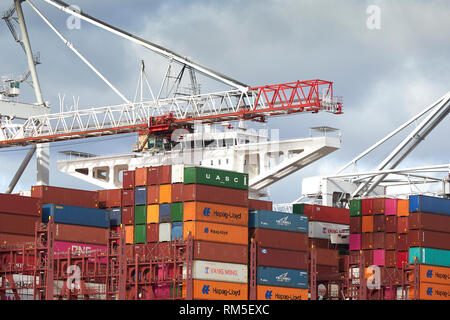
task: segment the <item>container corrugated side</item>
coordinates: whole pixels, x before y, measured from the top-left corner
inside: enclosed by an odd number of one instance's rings
[[[211,203],[205,202],[185,202],[183,205],[183,221],[203,221],[237,225],[248,226],[248,209],[245,207],[241,207],[218,204]]]
[[[41,218],[39,216],[23,215],[4,213],[0,213],[0,233],[3,233],[34,236],[35,234],[35,224],[41,222]]]
[[[199,184],[239,189],[248,190],[248,174],[231,171],[202,167],[184,167],[184,184]]]
[[[0,194],[0,212],[8,213],[13,214],[13,213],[17,214],[34,216],[39,217],[41,214],[41,200],[34,198],[15,195],[9,194]]]
[[[186,240],[190,232],[194,240],[202,240],[207,241],[228,243],[241,244],[248,244],[248,228],[243,226],[230,225],[206,222],[196,221],[188,221],[183,223],[183,236]]]
[[[276,286],[293,288],[306,289],[308,288],[308,274],[306,270],[301,270],[281,268],[267,267],[259,266],[257,269],[257,284],[260,285]]]
[[[269,286],[261,285],[257,285],[256,290],[257,291],[256,296],[256,300],[308,300],[308,289],[287,288],[283,287]]]
[[[410,264],[414,263],[416,256],[420,264],[446,267],[450,267],[450,250],[443,250],[431,248],[414,247],[409,249],[409,253],[408,255]]]
[[[225,282],[213,281],[193,280],[193,299],[197,300],[248,300],[248,285],[244,284]],[[183,296],[186,296],[186,285],[183,285]]]
[[[308,230],[309,238],[330,239],[330,235],[349,235],[349,225],[337,224],[323,222],[317,221],[308,221]]]
[[[93,208],[98,208],[98,192],[76,189],[58,187],[48,186],[33,186],[31,189],[31,198],[40,198],[43,204],[55,204],[57,203],[63,205],[75,206]]]
[[[55,226],[55,240],[60,241],[77,242],[82,243],[97,244],[106,245],[109,233],[109,229],[96,227],[75,225],[68,224],[56,223]]]
[[[248,268],[246,264],[239,264],[219,262],[200,260],[193,260],[193,279],[199,280],[218,281],[224,282],[243,283],[247,283],[248,279]]]
[[[224,243],[205,241],[195,240],[193,246],[193,256],[194,260],[208,260],[213,261],[234,263],[241,264],[248,264],[248,249],[247,245],[240,245],[236,244]]]
[[[54,204],[44,204],[42,210],[42,222],[48,222],[50,215],[56,223],[72,224],[77,225],[89,226],[105,228],[109,228],[110,224],[108,211],[104,209],[100,209],[83,207],[64,205]]]
[[[409,212],[424,212],[440,214],[446,215],[450,215],[450,199],[447,199],[422,195],[413,195],[409,197]]]
[[[308,217],[305,215],[271,211],[261,210],[249,210],[249,228],[261,228],[293,232],[308,233]]]

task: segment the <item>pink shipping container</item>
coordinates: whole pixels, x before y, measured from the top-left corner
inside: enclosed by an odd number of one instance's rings
[[[58,241],[54,241],[54,252],[56,256],[63,256],[67,255],[68,251],[70,251],[71,255],[76,256],[89,254],[93,256],[97,255],[100,259],[100,263],[106,264],[106,258],[107,246],[102,245],[88,244],[72,242]],[[89,260],[90,261],[94,261],[94,258]]]
[[[361,234],[350,234],[349,237],[349,250],[361,250],[361,240],[362,242]]]
[[[385,250],[381,249],[376,249],[378,250],[373,250],[373,264],[379,266],[384,266],[385,264]]]
[[[397,199],[386,199],[385,202],[385,215],[397,215]]]
[[[401,269],[404,264],[405,266],[408,262],[408,251],[404,251],[406,252],[397,252],[397,268]]]

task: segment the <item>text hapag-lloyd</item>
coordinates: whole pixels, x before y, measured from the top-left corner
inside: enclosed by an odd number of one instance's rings
[[[218,217],[222,217],[228,219],[233,219],[240,220],[242,218],[242,214],[240,213],[238,214],[230,212],[230,213],[227,212],[213,211],[213,214]]]
[[[239,179],[238,177],[232,178],[228,177],[230,176],[226,176],[223,178],[224,180],[224,182],[230,182],[231,180],[231,178],[234,183],[239,183]],[[213,179],[220,182],[222,181],[221,175],[215,175],[217,176]],[[211,174],[209,173],[205,173],[205,177],[207,180],[211,180]],[[245,184],[246,184],[245,180],[244,183]]]

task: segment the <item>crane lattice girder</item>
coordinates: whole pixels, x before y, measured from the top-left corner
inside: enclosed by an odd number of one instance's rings
[[[308,112],[316,113],[322,111],[338,114],[342,114],[342,103],[340,98],[333,97],[333,82],[315,79],[313,80],[248,88],[244,91],[236,90],[143,102],[87,109],[36,116],[31,117],[22,125],[13,124],[10,120],[3,120],[0,130],[0,147],[57,141],[139,131],[147,129],[154,130],[168,129],[171,124],[192,125],[196,120],[208,123],[245,119],[261,121],[270,116],[293,113]]]

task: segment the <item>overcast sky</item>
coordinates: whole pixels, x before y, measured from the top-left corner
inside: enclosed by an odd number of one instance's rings
[[[450,1],[427,0],[419,1],[308,0],[154,1],[82,0],[69,2],[95,17],[188,57],[202,64],[247,84],[254,86],[320,78],[334,82],[334,93],[344,98],[344,115],[334,115],[322,113],[279,117],[269,120],[267,127],[280,130],[281,139],[307,137],[310,127],[325,125],[340,129],[342,133],[342,148],[311,166],[275,184],[270,190],[274,203],[294,201],[301,192],[301,178],[309,176],[333,173],[342,165],[406,121],[447,92],[450,86],[450,40]],[[75,96],[80,98],[80,107],[113,105],[123,102],[96,75],[73,54],[31,9],[28,4],[23,3],[33,50],[40,52],[42,64],[37,66],[44,98],[52,103],[52,111],[59,111],[58,94],[65,94],[67,103]],[[116,86],[129,98],[133,98],[139,73],[139,60],[144,59],[154,82],[165,68],[160,57],[140,47],[85,22],[81,22],[81,29],[69,29],[66,24],[68,16],[41,0],[32,1],[75,46]],[[96,187],[59,173],[56,168],[57,151],[74,150],[104,154],[129,152],[135,137],[120,137],[52,144],[51,185],[96,189]],[[449,145],[450,127],[448,119],[439,125],[419,147],[402,163],[401,167],[449,163]],[[27,70],[25,55],[2,21],[0,25],[0,74],[21,74]],[[0,186],[4,191],[28,148],[0,149],[0,157],[4,168],[0,177]],[[34,159],[14,191],[27,190],[35,183],[35,164]],[[361,167],[371,169],[390,151],[392,143],[370,159],[361,163]],[[23,85],[23,100],[34,102],[33,91]],[[379,20],[375,17],[370,5],[380,10]],[[7,10],[10,6],[3,0],[0,10]]]

